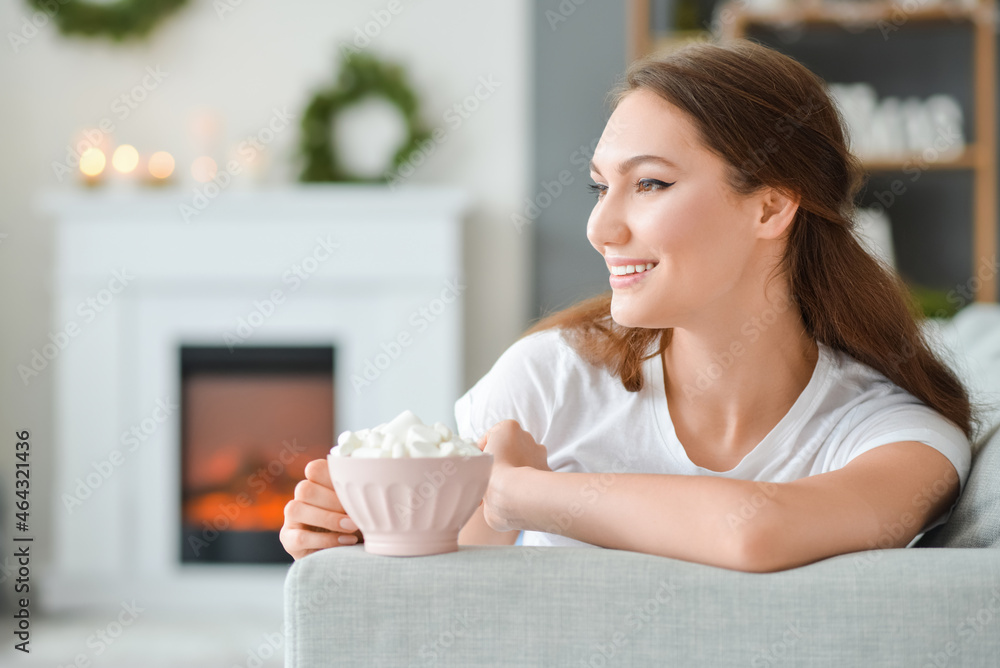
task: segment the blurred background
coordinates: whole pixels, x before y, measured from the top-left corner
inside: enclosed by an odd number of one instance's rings
[[[0,459],[0,596],[7,607],[3,665],[90,666],[281,666],[284,647],[281,587],[289,559],[276,541],[283,509],[307,461],[325,455],[339,431],[375,425],[410,407],[426,422],[453,422],[452,405],[536,317],[607,289],[607,270],[584,236],[590,207],[588,163],[610,112],[605,97],[632,58],[714,36],[749,36],[798,58],[830,84],[869,172],[857,225],[873,252],[898,269],[927,315],[946,318],[973,301],[996,301],[996,34],[994,2],[934,0],[894,4],[879,1],[523,0],[486,4],[449,0],[247,3],[237,0],[108,1],[7,0],[0,4],[3,158],[0,162],[0,279],[3,454]]]

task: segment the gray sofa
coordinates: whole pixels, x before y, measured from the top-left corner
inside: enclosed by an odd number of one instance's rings
[[[968,484],[948,523],[924,535],[913,548],[849,553],[783,572],[760,574],[740,572],[657,556],[607,549],[462,546],[458,552],[428,557],[400,558],[368,555],[362,546],[328,549],[297,562],[289,569],[285,590],[286,667],[293,668],[328,666],[753,666],[903,666],[907,667],[1000,666],[1000,431],[981,436]],[[941,329],[939,339],[957,351],[958,366],[980,397],[991,397],[990,382],[1000,382],[1000,373],[985,373],[989,366],[1000,372],[1000,307],[993,307],[965,331],[969,317]],[[998,341],[988,346],[961,337],[975,331]]]

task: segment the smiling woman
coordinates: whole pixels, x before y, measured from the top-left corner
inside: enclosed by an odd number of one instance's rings
[[[587,545],[644,552],[748,571],[778,570],[865,548],[909,546],[921,533],[947,520],[969,473],[974,418],[965,388],[925,343],[901,279],[866,253],[853,232],[852,209],[862,172],[848,148],[840,118],[821,81],[797,62],[763,46],[739,40],[725,44],[699,44],[633,64],[614,98],[614,109],[590,164],[596,200],[586,236],[608,266],[611,292],[545,318],[505,352],[490,371],[455,404],[459,433],[495,456],[487,495],[460,535],[461,543],[511,544],[523,530],[525,546]]]

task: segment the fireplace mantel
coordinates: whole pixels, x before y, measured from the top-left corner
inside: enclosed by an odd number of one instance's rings
[[[453,422],[452,405],[461,392],[463,298],[462,219],[469,202],[461,191],[444,188],[327,185],[256,192],[225,192],[213,200],[195,201],[194,193],[165,190],[49,192],[40,199],[40,208],[56,220],[53,334],[65,332],[68,342],[50,360],[55,379],[56,455],[55,555],[42,595],[49,608],[86,605],[116,605],[127,597],[165,607],[191,604],[280,608],[284,566],[181,565],[178,544],[179,412],[179,345],[333,345],[335,352],[335,413],[337,430],[372,426],[409,407],[426,421]],[[102,479],[78,505],[80,498],[96,475]],[[124,436],[138,426],[142,440]]]

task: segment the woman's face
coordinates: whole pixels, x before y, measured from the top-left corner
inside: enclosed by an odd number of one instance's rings
[[[608,266],[613,294],[611,312],[613,319],[623,326],[652,328],[683,327],[710,310],[723,314],[739,308],[741,293],[748,296],[748,286],[760,284],[756,222],[761,218],[761,199],[738,196],[726,182],[726,162],[700,144],[697,131],[685,113],[653,93],[641,89],[631,92],[621,101],[610,118],[594,153],[591,174],[599,197],[588,222],[587,235]],[[633,272],[618,276],[615,272],[631,266]]]

